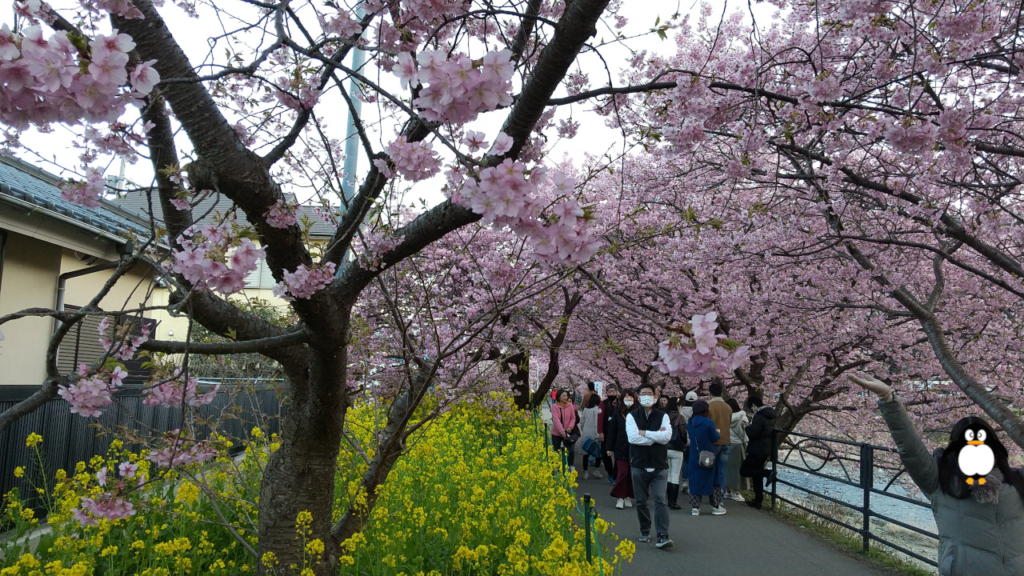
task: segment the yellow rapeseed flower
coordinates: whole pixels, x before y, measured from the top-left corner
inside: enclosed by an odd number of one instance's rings
[[[23,467],[20,466],[15,468],[14,472],[14,476],[17,478],[21,478],[24,476],[24,472],[25,472]]]
[[[36,433],[31,433],[26,440],[26,447],[30,448],[34,447],[43,441],[43,437]]]

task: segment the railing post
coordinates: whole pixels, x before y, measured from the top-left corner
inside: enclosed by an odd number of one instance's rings
[[[589,493],[583,494],[584,510],[585,536],[586,559],[588,563],[592,563],[591,527],[591,497]]]
[[[870,541],[870,494],[874,484],[873,471],[873,447],[862,443],[860,452],[861,472],[861,484],[863,491],[863,524],[862,528],[863,550],[865,552],[869,551]]]
[[[778,461],[778,430],[774,430],[771,439],[771,451],[772,471],[771,475],[772,479],[771,486],[772,508],[774,511],[777,506],[777,483]]]
[[[545,455],[546,459],[549,455],[549,447],[551,439],[548,430],[548,425],[546,422],[544,425],[544,433]]]

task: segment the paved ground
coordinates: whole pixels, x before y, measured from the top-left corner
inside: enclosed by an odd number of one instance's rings
[[[637,552],[631,563],[624,567],[623,576],[734,576],[738,575],[781,576],[881,576],[887,574],[838,549],[810,534],[738,502],[726,500],[727,515],[712,516],[706,498],[701,515],[693,518],[687,502],[682,510],[670,512],[670,534],[676,546],[669,551],[656,549],[653,543],[637,545]],[[621,537],[635,541],[639,534],[636,512],[634,508],[614,509],[614,501],[608,494],[611,485],[602,480],[580,481],[579,496],[588,491],[596,501],[599,516],[614,524],[613,531]]]

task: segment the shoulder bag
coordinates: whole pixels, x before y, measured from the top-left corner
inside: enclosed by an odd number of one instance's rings
[[[700,449],[700,446],[696,429],[696,425],[693,425],[694,433],[694,439],[697,445],[699,452],[698,462],[700,467],[709,469],[714,467],[715,455],[713,451]],[[691,417],[691,422],[693,421]]]

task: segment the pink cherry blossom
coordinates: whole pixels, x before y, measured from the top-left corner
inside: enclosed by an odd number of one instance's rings
[[[430,144],[424,141],[409,143],[405,136],[400,136],[396,141],[388,145],[387,150],[399,174],[412,181],[418,181],[431,177],[440,170],[440,160]]]
[[[138,92],[144,94],[149,94],[160,80],[159,74],[153,67],[157,60],[150,60],[136,65],[131,72],[130,77],[133,88]]]
[[[273,290],[273,294],[289,301],[296,299],[308,299],[333,281],[336,265],[332,262],[315,265],[311,268],[301,264],[294,272],[284,271],[284,280],[276,285]]]
[[[275,228],[284,229],[299,222],[295,215],[298,206],[294,203],[290,203],[283,200],[278,200],[272,208],[264,216],[268,225]]]

